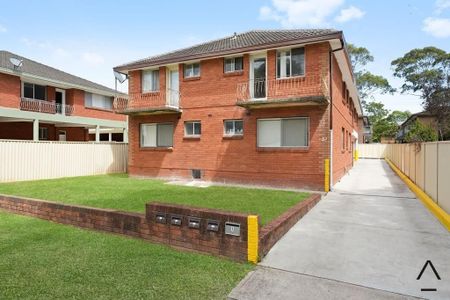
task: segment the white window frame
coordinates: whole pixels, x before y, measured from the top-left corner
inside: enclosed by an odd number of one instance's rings
[[[156,69],[150,69],[142,70],[141,75],[141,87],[142,93],[146,93],[159,92],[160,90],[160,72],[159,68],[154,68]],[[151,73],[151,79],[152,77],[150,89],[144,89],[145,72],[146,73]],[[157,86],[152,86],[153,84],[153,77],[155,73],[153,72],[158,71],[158,75]]]
[[[47,101],[47,96],[48,98],[47,91],[47,86],[43,85],[44,84],[35,83],[31,81],[22,81],[21,84],[21,94],[23,98],[26,98],[24,93],[25,91],[24,89],[25,83],[33,85],[33,96],[31,99],[45,101]],[[44,87],[45,89],[44,88],[45,93],[44,98],[46,99],[36,99],[35,96],[35,87],[36,85]],[[27,98],[29,99],[31,98]]]
[[[200,62],[194,62],[192,63],[188,63],[184,64],[183,69],[183,74],[184,78],[195,78],[200,77],[201,73],[201,66]],[[188,69],[192,69],[192,76],[186,76],[186,70]],[[194,67],[195,64],[198,64],[198,71],[199,69],[198,75],[195,75],[194,70],[195,70]]]
[[[285,79],[301,77],[305,77],[306,71],[306,50],[305,46],[301,46],[297,47],[277,49],[276,54],[275,60],[276,62],[276,66],[275,71],[276,79]],[[300,49],[298,48],[302,48],[304,49],[303,58],[303,63],[304,67],[303,74],[293,76],[292,73],[292,50],[295,49]],[[279,65],[278,58],[278,54],[281,52],[287,52],[285,51],[289,51],[290,67],[290,74],[289,76],[279,77],[278,74],[278,63]]]
[[[244,134],[244,132],[243,119],[227,119],[223,121],[223,135],[226,136],[243,136]],[[233,122],[233,133],[227,133],[226,130],[226,122]],[[242,133],[236,133],[236,122],[242,122]]]
[[[172,148],[173,146],[173,139],[175,128],[174,123],[170,122],[165,122],[163,123],[141,123],[139,127],[139,142],[140,148]],[[158,145],[158,126],[161,125],[172,125],[172,141],[171,146],[165,145]],[[156,131],[155,142],[155,146],[147,146],[143,145],[142,133],[143,131],[142,130],[143,126],[155,126],[156,128],[155,133]]]
[[[238,72],[242,72],[244,68],[244,61],[243,56],[235,56],[233,57],[224,57],[224,73],[231,73]],[[242,69],[236,70],[236,58],[241,58],[242,60]],[[232,59],[233,61],[231,65],[232,67],[230,71],[227,71],[226,68],[226,61]]]
[[[200,137],[201,135],[201,121],[185,121],[184,124],[184,136],[187,137]],[[195,124],[200,124],[200,133],[196,134],[195,131]],[[192,126],[192,130],[193,134],[188,134],[186,129],[187,127],[188,126]]]
[[[48,127],[39,127],[39,140],[47,140],[49,139],[48,134],[49,132]]]
[[[99,109],[101,110],[112,111],[113,109],[113,101],[112,97],[109,96],[96,93],[85,92],[84,99],[84,106],[87,108]],[[106,98],[111,103],[110,107],[105,107],[97,106],[93,105],[93,101],[94,95],[100,96],[103,97],[104,101]],[[89,105],[87,105],[86,100],[88,94],[92,95],[91,96],[91,104]]]
[[[308,117],[304,117],[298,116],[298,117],[276,118],[267,118],[257,119],[257,126],[256,125],[257,133],[257,147],[260,148],[289,148],[302,149],[306,149],[310,147],[310,118]],[[306,120],[306,145],[304,146],[284,146],[282,145],[282,141],[280,139],[280,146],[261,146],[259,143],[259,135],[258,130],[259,126],[258,123],[261,121],[278,121],[282,122],[284,120]],[[280,125],[281,133],[280,131],[280,136],[282,136],[282,125]]]

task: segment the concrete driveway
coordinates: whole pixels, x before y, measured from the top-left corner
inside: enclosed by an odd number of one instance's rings
[[[230,299],[407,299],[418,297],[433,299],[450,299],[450,234],[409,190],[383,160],[360,160],[347,176],[336,185],[334,191],[329,193],[274,246],[255,271],[248,275],[230,294]],[[442,280],[438,280],[428,265],[419,281],[417,277],[427,260],[431,261]],[[434,288],[438,291],[420,291],[424,288]]]

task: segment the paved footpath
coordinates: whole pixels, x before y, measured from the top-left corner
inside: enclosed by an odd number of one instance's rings
[[[422,204],[390,168],[386,162],[381,160],[359,160],[353,169],[335,187],[334,191],[329,193],[275,245],[254,272],[250,273],[229,295],[229,299],[415,299],[416,297],[430,299],[450,299],[450,234]],[[442,280],[438,280],[428,265],[419,281],[417,277],[428,259],[432,262]],[[438,291],[420,291],[424,288],[434,288]]]

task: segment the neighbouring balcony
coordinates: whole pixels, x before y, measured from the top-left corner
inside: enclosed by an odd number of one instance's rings
[[[20,109],[26,111],[54,114],[71,115],[74,111],[74,107],[71,105],[65,105],[57,103],[53,101],[48,101],[35,99],[25,98],[21,98],[20,105]]]
[[[245,82],[239,83],[237,87],[237,105],[248,108],[275,107],[323,104],[328,103],[329,99],[328,76],[305,76],[300,77],[277,79],[250,80]]]
[[[115,112],[123,114],[151,114],[174,113],[181,113],[180,105],[179,105],[181,96],[179,91],[168,89],[167,91],[163,91],[140,94],[131,94],[127,96],[117,96],[114,100],[113,107]]]

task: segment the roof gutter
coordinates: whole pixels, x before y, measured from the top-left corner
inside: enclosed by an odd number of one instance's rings
[[[187,55],[178,57],[175,59],[167,59],[157,60],[153,62],[139,62],[118,66],[113,68],[114,71],[122,72],[126,72],[142,68],[175,63],[180,63],[192,60],[203,59],[209,59],[219,57],[226,55],[231,55],[244,52],[249,52],[261,50],[268,50],[271,48],[275,48],[297,44],[304,44],[314,42],[320,42],[327,41],[333,39],[342,39],[342,31],[335,33],[311,38],[296,40],[292,40],[275,43],[268,43],[256,46],[251,46],[238,48],[230,50],[213,52],[208,54]]]

